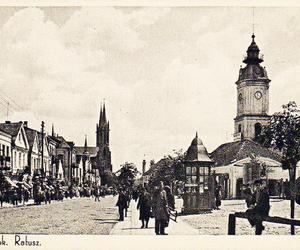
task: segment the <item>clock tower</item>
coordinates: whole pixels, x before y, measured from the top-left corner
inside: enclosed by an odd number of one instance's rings
[[[259,64],[263,62],[263,56],[259,54],[260,51],[255,42],[255,35],[253,34],[251,43],[247,50],[247,54],[243,61],[246,65],[243,69],[242,65],[239,72],[239,77],[236,83],[237,87],[237,115],[234,120],[234,140],[236,141],[244,139],[248,139],[255,140],[261,132],[262,126],[267,124],[271,118],[268,114],[269,106],[269,86],[270,80],[267,75],[266,69]]]

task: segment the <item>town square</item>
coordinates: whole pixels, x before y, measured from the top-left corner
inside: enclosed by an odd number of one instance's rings
[[[0,234],[95,235],[300,235],[300,112],[297,106],[300,102],[299,61],[299,8],[237,7],[73,7],[2,7],[0,9],[0,43],[2,48],[0,62]]]

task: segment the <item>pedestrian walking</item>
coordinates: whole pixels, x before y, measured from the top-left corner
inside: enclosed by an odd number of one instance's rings
[[[120,188],[119,191],[118,202],[117,200],[116,206],[118,206],[119,216],[119,221],[124,221],[124,209],[127,208],[127,199],[125,194],[123,190],[123,189]]]
[[[100,202],[100,191],[99,187],[95,187],[94,191],[95,201],[96,203],[96,201]]]
[[[151,197],[150,195],[144,187],[141,191],[141,193],[138,199],[137,209],[140,211],[139,220],[143,221],[142,222],[142,224],[141,228],[148,228],[148,224],[151,214]]]
[[[222,195],[221,190],[221,185],[218,185],[215,190],[215,201],[216,209],[219,210],[219,206],[221,206],[221,199]]]
[[[246,212],[246,216],[252,227],[255,226],[255,234],[260,236],[265,228],[262,224],[264,217],[268,216],[270,208],[269,199],[269,195],[267,189],[262,184],[262,180],[255,180],[254,182],[255,190],[252,196],[252,205]]]
[[[167,233],[165,233],[165,228],[169,219],[169,216],[167,208],[168,205],[167,200],[167,196],[166,192],[164,188],[163,182],[160,182],[158,187],[159,188],[154,191],[153,200],[153,210],[155,221],[155,231],[156,235],[167,235]]]
[[[0,201],[1,207],[3,207],[4,197],[4,191],[2,190],[0,190]]]
[[[125,217],[127,217],[127,215],[128,209],[130,205],[131,197],[129,190],[126,190],[125,192],[126,202],[125,213]]]

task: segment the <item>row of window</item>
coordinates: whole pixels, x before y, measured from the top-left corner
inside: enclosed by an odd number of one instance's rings
[[[1,145],[0,143],[0,155],[3,156],[10,156],[10,147],[9,146]]]

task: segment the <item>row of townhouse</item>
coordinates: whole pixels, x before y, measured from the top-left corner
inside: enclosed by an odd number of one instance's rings
[[[96,173],[91,166],[90,153],[82,147],[76,147],[72,141],[65,140],[64,137],[60,136],[54,134],[54,130],[52,127],[52,134],[43,136],[41,132],[29,127],[27,121],[13,122],[7,121],[0,124],[0,169],[1,171],[5,170],[7,174],[17,177],[23,174],[33,175],[36,174],[41,174],[47,177],[51,177],[56,179],[63,180],[67,183],[74,182],[78,184],[82,183],[86,180],[96,181]]]

